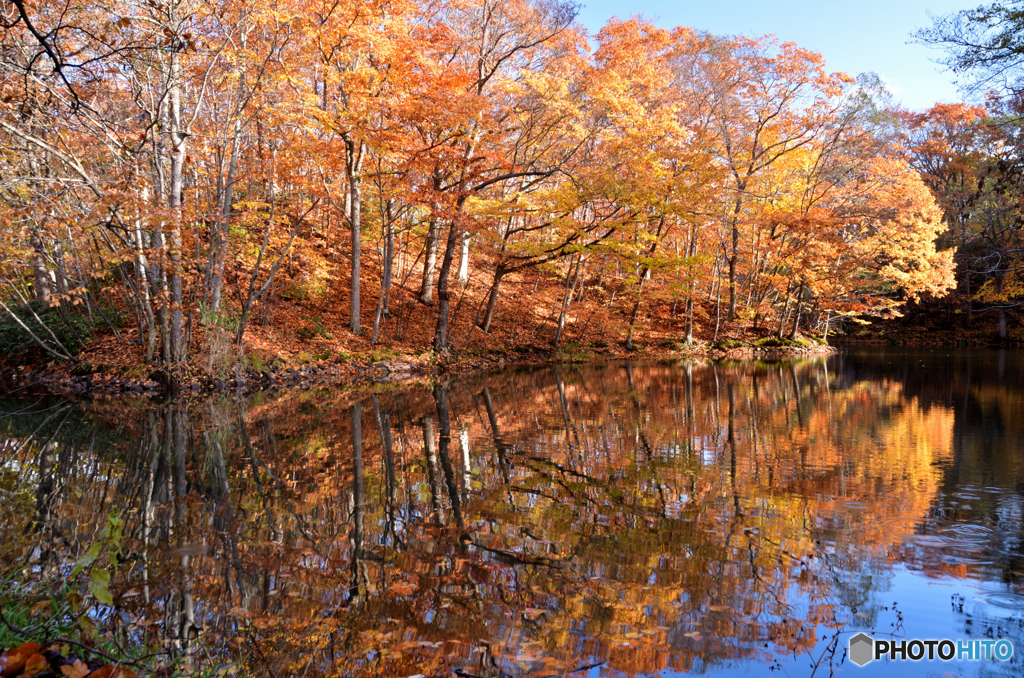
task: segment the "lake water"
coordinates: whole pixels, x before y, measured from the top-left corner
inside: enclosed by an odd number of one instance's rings
[[[1024,665],[1024,354],[1010,351],[873,349],[784,362],[619,363],[527,369],[460,378],[430,387],[380,385],[374,396],[323,390],[193,402],[100,401],[72,403],[42,398],[4,399],[0,424],[0,541],[5,569],[22,564],[25,583],[59,581],[116,514],[123,521],[122,562],[109,585],[114,603],[93,614],[99,629],[125,624],[140,641],[176,648],[200,647],[203,660],[279,675],[610,676],[701,674],[717,676],[1021,676]],[[1008,638],[1017,649],[1010,662],[875,661],[860,669],[846,658],[847,639],[861,630],[883,639]]]

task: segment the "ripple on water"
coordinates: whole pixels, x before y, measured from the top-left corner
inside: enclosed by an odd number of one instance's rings
[[[954,565],[966,565],[989,566],[994,564],[993,560],[986,558],[977,558],[968,556],[956,555],[944,555],[941,559],[943,563]]]
[[[997,592],[989,592],[981,594],[978,598],[991,605],[1004,609],[1016,611],[1024,611],[1024,595],[1014,593],[1007,591],[999,591]]]
[[[978,545],[990,543],[992,533],[992,529],[984,526],[968,524],[958,524],[939,530],[939,533],[952,545],[962,544],[963,545]]]
[[[904,543],[929,548],[940,548],[949,544],[944,537],[931,535],[907,535],[904,539]]]

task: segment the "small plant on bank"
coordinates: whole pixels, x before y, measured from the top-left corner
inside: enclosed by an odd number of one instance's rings
[[[319,317],[315,316],[312,319],[312,326],[302,327],[296,330],[296,335],[301,339],[305,341],[310,341],[316,338],[321,337],[330,340],[334,337],[329,333]]]
[[[554,361],[564,363],[582,363],[587,362],[593,359],[593,355],[585,351],[580,348],[579,343],[574,346],[570,345],[557,350],[553,357]]]
[[[737,339],[727,338],[729,339],[723,339],[714,344],[714,347],[723,350],[728,350],[751,346],[748,343]]]

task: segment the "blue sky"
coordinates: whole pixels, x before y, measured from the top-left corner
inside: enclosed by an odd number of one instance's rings
[[[578,18],[592,32],[596,32],[613,15],[624,19],[638,14],[664,28],[682,25],[718,34],[755,36],[771,34],[821,53],[829,69],[853,75],[868,71],[876,72],[889,87],[896,101],[908,108],[921,110],[938,101],[950,102],[962,100],[951,75],[935,62],[943,56],[942,52],[917,44],[907,44],[914,29],[932,25],[927,13],[942,15],[983,4],[980,0],[850,0],[843,2],[800,0],[704,0],[700,2],[660,2],[656,0],[580,0],[584,5]]]

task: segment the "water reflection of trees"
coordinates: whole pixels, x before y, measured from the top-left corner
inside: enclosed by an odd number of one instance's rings
[[[132,569],[117,582],[118,604],[163,642],[179,648],[200,632],[221,654],[272,666],[278,672],[414,674],[459,665],[475,675],[553,673],[601,662],[631,674],[806,653],[831,628],[873,617],[870,590],[884,584],[888,563],[904,557],[935,568],[935,552],[924,553],[911,538],[944,516],[964,455],[978,454],[958,444],[958,406],[918,385],[851,358],[796,363],[649,365],[547,368],[381,392],[360,402],[329,392],[290,393],[272,400],[173,403],[147,408],[98,403],[9,419],[9,438],[29,444],[5,449],[5,490],[21,501],[4,505],[3,539],[10,544],[46,543],[33,557],[58,563],[71,561],[115,506],[124,510]],[[969,388],[974,408],[1013,407],[1018,390],[988,391],[984,381]],[[993,515],[1009,515],[1005,498],[994,501]]]

